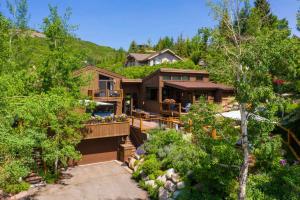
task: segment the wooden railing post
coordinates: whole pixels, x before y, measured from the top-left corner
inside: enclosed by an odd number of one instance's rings
[[[181,114],[181,103],[179,103],[179,117]]]
[[[143,126],[142,128],[143,124],[142,118],[140,118],[140,127],[141,133],[143,129],[142,130]]]

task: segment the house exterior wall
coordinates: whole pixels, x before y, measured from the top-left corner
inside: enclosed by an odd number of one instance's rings
[[[173,55],[168,52],[167,52],[160,54],[149,60],[149,65],[151,66],[160,64],[165,63],[175,62],[179,60],[176,56]]]
[[[115,77],[110,74],[104,72],[100,72],[92,68],[87,68],[87,69],[81,72],[80,75],[85,79],[86,79],[88,84],[87,84],[80,89],[81,93],[84,95],[88,96],[89,91],[91,90],[94,92],[99,91],[99,75],[101,75],[109,77],[113,79],[114,85],[114,90],[120,90],[121,88],[121,79],[117,77]],[[122,102],[123,100],[119,98],[111,98],[106,100],[102,98],[100,99],[96,97],[95,99],[94,97],[94,101],[100,101],[107,102],[105,101],[114,102],[116,106],[116,114],[118,115],[122,114]]]
[[[160,78],[160,76],[156,74],[156,75],[153,76],[143,81],[141,92],[142,92],[142,108],[145,110],[152,112],[159,113],[159,104],[161,99],[162,89]],[[147,88],[154,88],[158,89],[157,94],[157,100],[151,100],[147,99]]]

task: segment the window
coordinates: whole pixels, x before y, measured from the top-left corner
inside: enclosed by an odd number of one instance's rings
[[[181,76],[172,76],[172,80],[181,80]]]
[[[171,76],[167,75],[165,75],[164,77],[163,75],[163,80],[171,80]]]
[[[181,77],[181,80],[189,80],[189,76],[188,76],[185,75]]]
[[[203,76],[202,75],[198,75],[197,77],[196,75],[196,80],[203,80]]]
[[[157,96],[158,98],[158,89],[156,88],[146,88],[146,94],[147,100],[153,100],[154,101],[158,99]]]
[[[181,75],[171,75],[173,76],[169,75],[164,75],[163,78],[163,80],[188,80],[191,78],[189,76],[185,75],[179,76]]]

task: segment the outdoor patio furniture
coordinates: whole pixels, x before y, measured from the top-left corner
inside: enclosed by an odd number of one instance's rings
[[[189,112],[190,106],[191,108],[191,103],[187,103],[185,107],[184,107],[181,109],[185,112]]]

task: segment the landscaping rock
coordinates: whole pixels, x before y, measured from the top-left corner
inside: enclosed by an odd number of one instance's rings
[[[135,158],[131,158],[129,162],[129,168],[133,170],[134,168],[136,159]]]
[[[179,174],[175,173],[171,175],[171,180],[175,183],[176,183],[180,182],[180,178]]]
[[[133,170],[135,173],[138,169],[138,165],[136,165]]]
[[[171,181],[167,181],[164,186],[165,186],[165,187],[168,191],[173,192],[176,190],[176,185]]]
[[[169,194],[167,190],[163,187],[160,187],[158,193],[158,199],[161,200],[168,200]]]
[[[145,185],[150,186],[153,188],[156,188],[157,185],[156,185],[154,180],[147,180],[149,181],[145,181]]]
[[[23,191],[11,197],[10,198],[10,199],[25,200],[30,199],[30,197],[34,195],[38,190],[38,188],[32,188],[27,191]]]
[[[141,156],[140,158],[140,154],[139,156],[136,152],[134,155],[134,157],[136,160],[140,160]]]
[[[178,182],[176,186],[177,186],[177,190],[178,188],[179,190],[184,188],[185,187],[185,183],[181,181],[182,182]]]
[[[169,179],[171,179],[173,173],[174,174],[175,173],[175,169],[171,168],[172,169],[168,169],[166,173],[166,177]]]
[[[161,175],[163,176],[159,176],[158,175],[157,180],[163,183],[164,184],[165,184],[167,180],[166,175]]]

